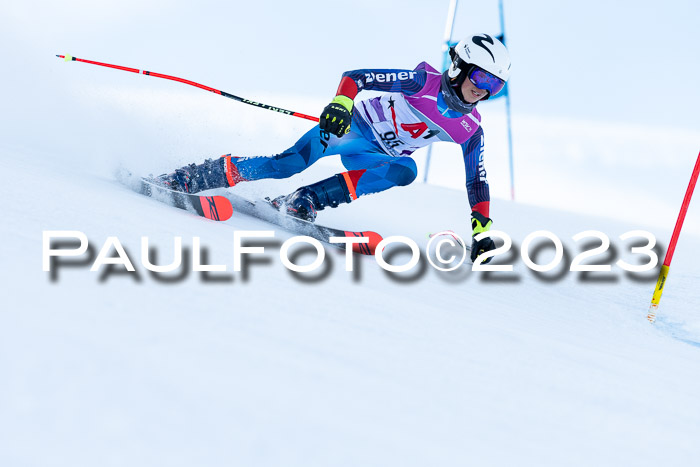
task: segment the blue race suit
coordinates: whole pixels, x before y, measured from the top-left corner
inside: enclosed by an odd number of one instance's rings
[[[242,180],[256,180],[268,178],[287,178],[304,170],[321,158],[331,155],[340,155],[342,163],[348,171],[342,174],[348,184],[352,198],[383,191],[393,187],[407,185],[415,180],[417,173],[416,162],[409,156],[417,149],[438,141],[456,142],[462,146],[466,175],[466,185],[471,207],[488,217],[490,195],[483,162],[484,138],[477,109],[465,115],[448,108],[440,92],[440,74],[424,61],[415,70],[367,69],[349,71],[344,73],[337,93],[354,99],[357,93],[363,90],[381,91],[383,95],[356,102],[350,132],[340,138],[321,131],[318,124],[300,138],[291,148],[271,157],[231,158]]]

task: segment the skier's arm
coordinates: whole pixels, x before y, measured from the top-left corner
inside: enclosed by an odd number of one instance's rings
[[[462,145],[466,176],[466,186],[470,205],[473,211],[478,212],[485,217],[489,217],[490,199],[489,187],[483,161],[484,133],[482,127],[479,127],[469,140]]]
[[[328,106],[324,109],[319,122],[320,129],[340,137],[349,132],[354,104],[354,99],[362,89],[389,92],[400,92],[410,96],[421,90],[425,83],[427,74],[425,70],[377,69],[362,69],[344,72],[335,97]]]
[[[462,144],[466,175],[466,185],[470,204],[472,209],[471,215],[472,237],[489,231],[493,221],[489,217],[490,198],[489,187],[483,161],[484,133],[480,126],[469,140]],[[495,245],[491,237],[487,236],[477,241],[473,237],[471,251],[471,258],[474,262],[478,256],[485,252],[495,249]],[[484,262],[489,262],[491,258],[487,258]]]
[[[420,91],[425,84],[427,74],[425,70],[380,69],[361,69],[344,72],[336,95],[343,95],[353,100],[359,92],[363,90],[370,90],[386,92],[400,92],[410,96]]]

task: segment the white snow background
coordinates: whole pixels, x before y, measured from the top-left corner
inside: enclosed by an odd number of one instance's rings
[[[658,270],[631,276],[618,269],[585,277],[562,268],[538,277],[514,256],[515,271],[484,277],[465,268],[449,275],[426,268],[392,278],[369,257],[357,257],[358,273],[345,272],[342,252],[326,248],[328,273],[294,276],[280,264],[277,245],[267,245],[266,263],[253,263],[248,277],[232,272],[234,230],[272,230],[267,223],[241,216],[216,224],[135,194],[113,179],[118,167],[155,174],[220,154],[270,155],[289,147],[312,123],[237,103],[181,84],[54,58],[64,53],[183,77],[263,102],[315,116],[333,94],[343,70],[364,67],[412,67],[423,59],[439,66],[438,49],[448,2],[351,2],[349,8],[317,2],[201,3],[75,1],[6,3],[0,9],[0,35],[3,59],[0,174],[9,198],[4,206],[0,248],[0,466],[189,465],[616,465],[694,465],[700,457],[700,202],[691,203],[655,325],[645,319]],[[512,85],[516,202],[511,202],[503,100],[482,105],[494,227],[511,235],[517,250],[528,233],[545,229],[562,238],[571,257],[582,249],[571,237],[582,230],[600,230],[610,237],[619,257],[635,261],[618,235],[640,228],[652,232],[665,249],[700,146],[697,81],[698,32],[689,24],[699,11],[691,2],[670,2],[661,13],[651,2],[627,2],[594,16],[606,3],[575,7],[543,2],[506,2],[514,65]],[[418,151],[419,180],[410,186],[368,197],[319,215],[320,224],[412,237],[424,248],[428,233],[449,229],[469,237],[469,220],[461,155],[457,146],[437,145],[427,186],[421,183],[426,153]],[[41,270],[42,231],[82,230],[96,252],[110,235],[120,238],[138,274],[89,272],[90,263],[58,269],[56,278]],[[171,261],[174,236],[191,250],[193,237],[200,237],[211,264],[226,264],[228,273],[189,274],[169,282],[147,272],[140,263],[140,237],[148,235],[162,264]],[[244,184],[235,189],[251,197],[281,194],[341,170],[338,159],[331,156],[291,179]],[[495,1],[476,9],[460,6],[461,30],[497,31]],[[567,86],[548,82],[544,58],[565,49],[559,58]],[[688,75],[673,80],[665,71],[686,62]],[[665,56],[651,34],[673,38]],[[540,41],[548,31],[559,39],[557,45]],[[275,228],[277,244],[293,235]],[[536,260],[547,264],[553,251],[545,249]]]

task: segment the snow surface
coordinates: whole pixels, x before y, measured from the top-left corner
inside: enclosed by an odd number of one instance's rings
[[[535,275],[515,257],[515,272],[483,277],[464,268],[446,275],[427,267],[422,274],[389,276],[369,257],[358,257],[359,274],[344,271],[342,252],[327,248],[328,274],[292,275],[278,260],[279,243],[293,235],[278,229],[263,263],[252,263],[247,277],[232,271],[234,230],[273,230],[273,226],[239,215],[219,225],[135,194],[115,181],[114,170],[125,166],[139,173],[160,173],[186,163],[230,152],[240,155],[271,154],[288,146],[310,123],[228,102],[212,94],[108,71],[80,70],[84,85],[60,92],[80,64],[36,64],[53,72],[33,115],[42,131],[36,134],[25,115],[16,116],[15,137],[3,140],[0,167],[9,201],[4,205],[1,232],[3,303],[0,321],[0,466],[190,465],[571,465],[694,465],[700,457],[700,250],[698,201],[692,203],[654,326],[645,317],[658,271],[629,277],[618,269],[583,280],[575,273]],[[498,141],[503,130],[499,113],[484,108],[488,168],[492,187],[494,228],[508,232],[518,247],[533,230],[550,230],[564,240],[571,257],[580,250],[570,237],[586,229],[606,232],[623,258],[629,245],[616,238],[627,230],[648,229],[665,248],[697,153],[697,133],[663,128],[674,147],[663,155],[664,170],[658,169],[657,148],[645,127],[563,121],[519,114],[514,120],[515,142],[523,155],[516,164],[519,202],[510,203],[506,160]],[[462,185],[460,154],[438,148],[429,185],[416,183],[321,213],[319,222],[343,228],[409,236],[425,247],[427,234],[448,229],[469,236],[468,203]],[[79,230],[86,234],[96,254],[109,236],[119,237],[139,274],[89,272],[90,262],[59,269],[55,280],[40,267],[43,230]],[[191,250],[193,237],[200,237],[210,264],[226,264],[228,273],[188,274],[169,282],[148,273],[140,264],[140,236],[148,236],[158,252],[158,263],[170,262],[175,235]],[[340,170],[337,159],[331,158],[290,179],[237,186],[247,196],[277,195]],[[323,101],[257,95],[257,99],[312,114]],[[545,249],[537,261],[547,263],[553,252]],[[550,132],[532,132],[532,128],[554,126]],[[416,156],[422,171],[424,152]],[[635,150],[623,152],[632,139]]]
[[[359,257],[360,275],[343,271],[343,252],[327,250],[332,266],[326,278],[307,284],[281,267],[276,246],[268,246],[270,263],[251,265],[248,281],[232,270],[232,231],[271,229],[259,220],[236,216],[222,226],[129,192],[107,174],[95,175],[65,163],[70,157],[32,157],[16,151],[1,159],[12,201],[5,206],[2,233],[4,305],[0,318],[0,368],[4,376],[0,391],[0,465],[687,465],[700,454],[697,441],[700,434],[700,328],[697,237],[685,236],[677,251],[657,325],[651,326],[644,318],[656,273],[637,283],[618,272],[613,282],[583,283],[572,272],[556,282],[540,281],[518,261],[510,283],[486,282],[467,269],[446,275],[428,268],[420,278],[405,283],[389,278],[370,257]],[[383,235],[408,235],[425,246],[427,233],[447,229],[468,233],[464,193],[450,189],[418,184],[357,201],[346,208],[322,213],[320,221],[347,228],[379,230]],[[81,230],[98,252],[108,236],[118,236],[135,264],[139,276],[88,271],[89,265],[60,269],[55,283],[41,268],[41,238],[43,230]],[[639,226],[495,199],[492,210],[499,226],[519,243],[531,230],[548,229],[564,239],[586,229],[600,229],[613,238]],[[209,251],[208,262],[227,266],[229,274],[211,273],[222,281],[205,281],[195,272],[174,283],[161,283],[140,265],[140,236],[148,235],[164,263],[172,258],[173,236],[180,236],[189,248],[195,235]],[[319,165],[303,177],[319,177],[328,169]],[[668,230],[656,229],[659,239],[667,238]],[[292,236],[277,229],[277,240]],[[26,185],[37,187],[26,196]]]

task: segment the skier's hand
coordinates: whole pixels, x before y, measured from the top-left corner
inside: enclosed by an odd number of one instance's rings
[[[471,251],[471,259],[473,263],[478,256],[488,251],[494,250],[496,247],[493,241],[490,237],[485,237],[478,241],[476,241],[473,237]],[[492,224],[492,220],[489,218],[476,211],[472,211],[472,230],[473,228],[472,236],[474,237],[480,233],[487,232]],[[482,262],[482,264],[486,264],[493,258],[489,257]]]
[[[350,131],[353,107],[354,103],[351,98],[341,95],[337,95],[329,105],[325,107],[319,121],[320,130],[326,131],[336,136],[341,137]]]

